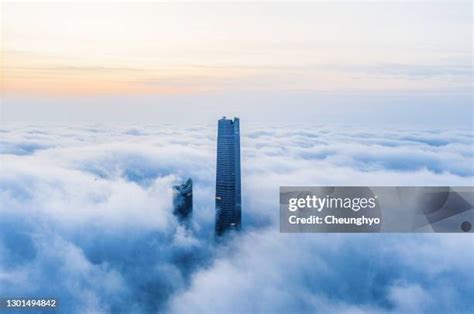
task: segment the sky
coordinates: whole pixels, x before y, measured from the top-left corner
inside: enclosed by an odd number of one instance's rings
[[[2,120],[113,121],[175,122],[183,119],[209,122],[224,114],[232,114],[259,121],[266,119],[309,122],[324,111],[330,121],[374,122],[372,118],[357,112],[372,112],[380,123],[410,121],[412,110],[425,112],[418,122],[430,124],[470,125],[472,110],[472,3],[468,1],[439,1],[335,2],[317,1],[312,3],[73,3],[4,3],[2,10]],[[182,112],[190,113],[183,118]]]
[[[418,127],[391,129],[326,125],[286,126],[280,124],[242,127],[242,231],[219,243],[214,242],[214,212],[216,125],[174,125],[113,124],[43,125],[22,123],[0,128],[0,296],[57,297],[60,313],[360,313],[386,314],[405,313],[472,313],[474,309],[472,294],[474,287],[474,243],[472,234],[287,234],[279,232],[279,186],[388,185],[392,186],[425,185],[473,186],[473,135],[469,129],[452,128],[448,130]],[[193,205],[192,228],[186,233],[172,214],[172,187],[189,177],[193,178]]]

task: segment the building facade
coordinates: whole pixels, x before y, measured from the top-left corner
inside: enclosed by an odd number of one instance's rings
[[[186,222],[191,217],[193,209],[193,186],[192,179],[190,178],[180,185],[173,186],[173,212],[180,222]]]
[[[218,121],[217,152],[216,187],[215,210],[216,208],[215,227],[215,233],[219,236],[223,234],[228,230],[239,230],[241,226],[241,181],[240,158],[240,132],[239,119],[235,118],[232,120],[224,117]]]

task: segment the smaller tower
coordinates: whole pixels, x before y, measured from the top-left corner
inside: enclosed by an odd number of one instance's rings
[[[185,182],[180,185],[173,186],[173,213],[181,223],[185,222],[189,220],[192,214],[193,206],[192,183],[192,179],[188,178]]]

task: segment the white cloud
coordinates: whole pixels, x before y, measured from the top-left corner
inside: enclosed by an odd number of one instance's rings
[[[249,127],[242,130],[243,217],[244,231],[220,246],[213,242],[215,158],[215,126],[179,128],[175,126],[51,126],[18,126],[2,128],[2,137],[7,146],[0,158],[0,293],[35,294],[48,293],[62,299],[63,308],[72,312],[94,311],[112,312],[122,309],[132,312],[302,312],[372,313],[389,312],[432,312],[474,308],[467,295],[472,289],[473,242],[464,235],[317,235],[279,234],[278,229],[278,187],[284,185],[473,185],[472,133],[468,130],[388,130],[319,126],[301,126]],[[188,232],[178,225],[171,213],[171,185],[191,176],[194,182],[193,232]],[[445,290],[436,289],[441,282]]]

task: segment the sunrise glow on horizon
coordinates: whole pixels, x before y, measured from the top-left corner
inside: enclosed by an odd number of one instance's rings
[[[3,6],[3,31],[2,48],[3,94],[28,95],[40,95],[203,94],[217,92],[265,91],[400,91],[405,92],[428,91],[466,92],[472,89],[472,54],[471,5],[469,1],[454,4],[444,3],[399,3],[395,2],[351,4],[331,3],[309,3],[297,5],[275,4],[172,4],[168,3],[116,4],[34,4],[8,3]]]

